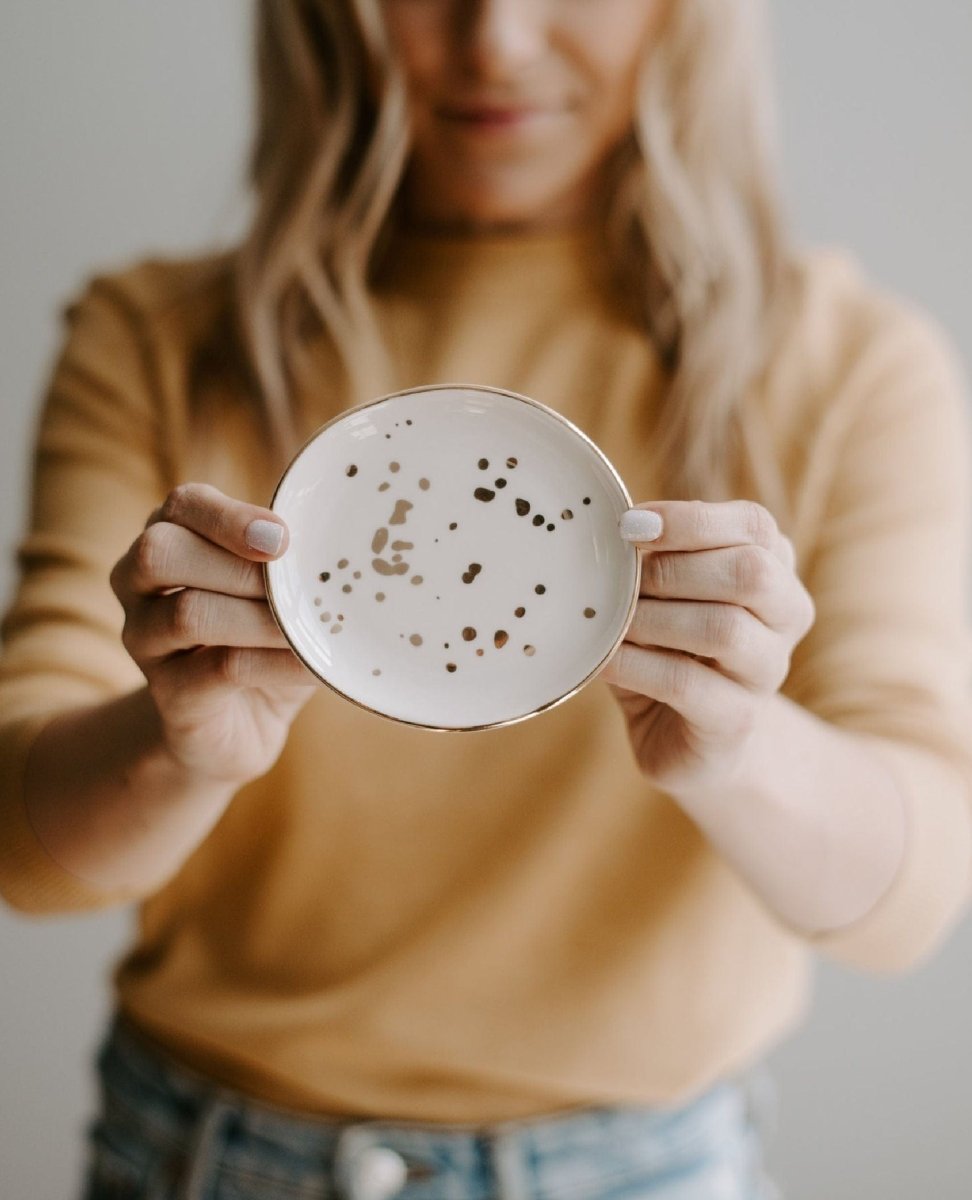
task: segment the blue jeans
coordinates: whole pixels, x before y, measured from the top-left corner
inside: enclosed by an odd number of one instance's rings
[[[780,1193],[763,1169],[761,1127],[773,1112],[772,1081],[764,1067],[715,1086],[683,1107],[599,1106],[533,1118],[484,1125],[432,1124],[393,1120],[331,1118],[289,1111],[256,1101],[198,1076],[157,1051],[116,1016],[97,1055],[102,1109],[88,1126],[88,1163],[83,1200],[389,1200],[704,1200],[778,1200]]]

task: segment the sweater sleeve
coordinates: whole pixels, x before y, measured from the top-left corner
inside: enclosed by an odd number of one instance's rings
[[[964,911],[972,879],[972,644],[968,588],[972,569],[972,461],[968,405],[961,373],[950,345],[930,321],[906,309],[884,304],[851,358],[843,388],[851,412],[832,467],[831,484],[818,542],[802,577],[816,604],[816,624],[795,652],[785,693],[822,718],[863,737],[891,770],[907,817],[906,851],[893,883],[870,911],[848,926],[811,936],[810,941],[821,953],[850,966],[877,973],[909,971],[932,954]]]
[[[159,425],[145,345],[134,308],[114,278],[95,279],[65,311],[67,334],[49,381],[37,431],[29,522],[17,551],[19,578],[0,630],[4,647],[0,656],[0,893],[11,906],[32,914],[106,907],[129,897],[95,892],[55,862],[34,833],[24,804],[23,779],[29,751],[43,724],[62,711],[98,702],[138,687],[145,681],[121,644],[122,611],[109,586],[110,569],[132,542],[168,488],[160,452]]]

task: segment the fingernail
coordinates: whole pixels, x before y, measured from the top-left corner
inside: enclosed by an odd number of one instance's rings
[[[639,542],[656,540],[661,534],[663,527],[662,517],[654,511],[641,509],[629,509],[622,516],[619,522],[619,529],[621,537],[626,540]]]
[[[245,533],[245,541],[248,547],[259,552],[274,556],[279,550],[283,540],[284,530],[282,526],[274,522],[263,519],[255,519],[248,524]]]

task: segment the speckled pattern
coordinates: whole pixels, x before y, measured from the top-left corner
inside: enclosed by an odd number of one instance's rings
[[[609,653],[627,621],[637,580],[637,553],[617,534],[617,519],[630,502],[615,471],[591,442],[550,409],[508,393],[476,388],[436,388],[402,393],[344,413],[315,435],[287,470],[272,503],[291,527],[291,550],[266,571],[275,613],[291,643],[313,672],[344,695],[384,715],[436,728],[476,728],[531,716],[572,693]]]

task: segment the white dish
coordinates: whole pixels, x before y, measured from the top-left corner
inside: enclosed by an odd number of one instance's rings
[[[289,464],[270,504],[290,528],[287,554],[265,566],[270,608],[294,651],[320,680],[348,699],[382,716],[436,730],[478,730],[523,720],[566,700],[588,682],[621,641],[634,613],[639,584],[639,553],[618,532],[618,519],[632,501],[617,471],[589,438],[557,412],[526,397],[492,388],[455,385],[420,388],[393,394],[345,411],[317,431]]]

